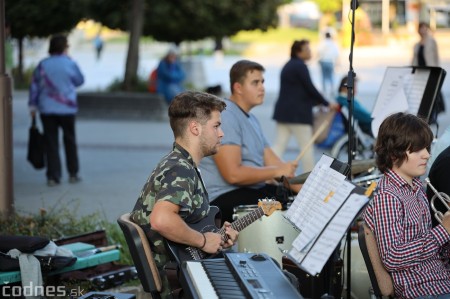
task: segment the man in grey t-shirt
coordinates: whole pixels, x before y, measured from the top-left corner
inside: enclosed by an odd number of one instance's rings
[[[298,162],[284,162],[272,151],[268,142],[264,135],[259,122],[254,115],[250,112],[252,108],[263,103],[265,93],[263,72],[264,68],[260,64],[246,60],[242,60],[235,63],[230,70],[230,78],[231,94],[230,99],[226,100],[227,108],[222,114],[222,128],[224,132],[224,138],[217,154],[213,157],[204,158],[200,166],[201,172],[208,190],[211,204],[220,207],[222,214],[222,221],[232,221],[233,208],[239,205],[257,204],[259,198],[276,198],[278,184],[274,179],[284,177],[294,177]],[[297,193],[301,187],[296,184],[292,189]]]

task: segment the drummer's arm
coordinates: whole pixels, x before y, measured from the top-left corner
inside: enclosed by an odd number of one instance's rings
[[[219,171],[227,183],[235,185],[249,185],[267,181],[275,178],[284,176],[289,177],[293,177],[296,167],[291,163],[284,163],[273,153],[271,149],[266,148],[264,158],[265,166],[258,167],[245,165],[242,164],[241,147],[237,145],[222,145],[216,155],[214,155],[214,159]],[[266,160],[267,152],[269,149],[273,156]],[[278,158],[278,162],[272,158]],[[265,162],[271,161],[271,165]]]
[[[303,184],[290,184],[290,186],[289,186],[291,191],[293,191],[295,193],[299,193],[301,189],[303,186]]]
[[[283,162],[273,151],[269,146],[267,149],[266,147],[264,154],[265,164],[268,165],[278,165],[289,164],[296,168],[294,168],[294,172],[298,165],[298,161],[293,161]],[[298,193],[303,185],[304,184],[289,184],[289,189],[295,193]],[[272,182],[267,182],[269,183],[273,183],[277,182],[279,178],[277,178],[272,180]],[[294,176],[294,173],[291,177],[286,176],[284,177],[291,178]]]

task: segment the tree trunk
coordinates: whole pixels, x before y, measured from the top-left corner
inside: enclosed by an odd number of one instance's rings
[[[18,86],[22,86],[24,82],[24,78],[23,61],[23,42],[24,38],[23,37],[19,37],[21,38],[18,38],[18,61],[18,65],[16,78],[12,78],[15,80],[17,80],[17,84]]]
[[[129,43],[124,77],[123,88],[126,91],[131,91],[133,87],[137,82],[137,74],[139,59],[139,41],[142,34],[143,26],[144,4],[144,0],[133,0],[130,15],[129,24]]]

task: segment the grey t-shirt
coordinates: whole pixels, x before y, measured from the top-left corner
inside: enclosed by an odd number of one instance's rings
[[[244,165],[260,167],[264,166],[264,149],[270,146],[264,135],[260,124],[256,117],[252,114],[248,114],[243,111],[233,102],[229,100],[225,100],[227,107],[222,113],[221,117],[222,121],[222,128],[224,135],[222,141],[222,145],[236,145],[241,147],[242,163]],[[243,186],[232,185],[226,182],[221,175],[212,157],[203,158],[200,164],[200,169],[207,189],[209,194],[210,201],[212,201],[222,194]],[[264,182],[247,186],[245,187],[258,188],[264,186]]]

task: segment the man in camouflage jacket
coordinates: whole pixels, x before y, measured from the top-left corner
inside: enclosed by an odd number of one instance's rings
[[[226,104],[215,96],[200,92],[187,91],[176,96],[169,106],[169,112],[170,124],[175,137],[175,141],[172,151],[162,159],[153,171],[143,188],[134,208],[131,217],[134,222],[142,226],[148,237],[152,248],[157,266],[160,272],[163,283],[163,297],[170,292],[166,276],[162,268],[170,259],[163,242],[165,238],[176,243],[182,244],[201,249],[204,252],[212,254],[232,246],[237,237],[238,233],[232,229],[230,223],[225,223],[225,231],[229,238],[225,243],[220,234],[212,232],[201,233],[189,227],[186,223],[195,223],[208,215],[210,207],[208,195],[197,167],[203,157],[215,154],[223,136],[223,132],[221,128],[221,113],[225,108]]]

